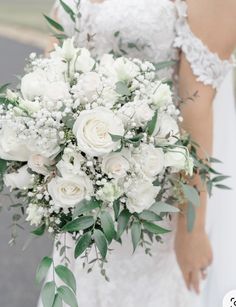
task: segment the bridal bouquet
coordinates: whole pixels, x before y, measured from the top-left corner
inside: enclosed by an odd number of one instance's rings
[[[199,192],[187,182],[194,173],[199,173],[210,189],[214,183],[210,178],[211,167],[198,158],[189,137],[180,133],[178,122],[181,118],[179,110],[174,103],[173,94],[168,84],[156,79],[155,67],[151,63],[135,59],[131,60],[124,57],[115,58],[109,54],[105,54],[99,61],[92,58],[88,50],[74,47],[73,39],[68,39],[60,46],[56,46],[49,58],[41,58],[32,53],[18,91],[12,91],[3,86],[0,90],[0,165],[1,181],[14,192],[19,200],[13,207],[20,209],[20,213],[14,214],[13,221],[16,226],[26,213],[26,220],[35,227],[33,234],[39,236],[49,231],[56,239],[61,256],[66,248],[60,240],[62,234],[70,233],[75,241],[74,257],[86,259],[91,248],[98,250],[97,259],[104,275],[103,264],[106,258],[109,247],[113,240],[122,242],[123,233],[130,230],[134,250],[148,240],[151,247],[154,238],[160,241],[160,236],[172,230],[163,228],[160,223],[172,213],[180,211],[175,204],[188,203],[190,210],[199,204]],[[44,257],[37,270],[37,281],[41,283],[51,266],[64,285],[57,286],[55,280],[45,283],[42,293],[44,307],[61,306],[62,300],[70,306],[77,306],[75,277],[65,263],[55,266],[52,258]]]

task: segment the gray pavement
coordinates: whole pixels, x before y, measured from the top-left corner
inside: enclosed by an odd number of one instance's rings
[[[11,222],[11,213],[7,209],[9,202],[8,198],[0,196],[0,205],[4,207],[0,214],[0,307],[36,307],[40,290],[34,283],[35,270],[39,261],[42,257],[51,253],[51,241],[47,238],[41,239],[34,239],[25,251],[21,250],[29,238],[28,232],[20,230],[16,246],[12,247],[8,245],[11,233],[9,226]],[[6,39],[0,38],[0,84],[11,82],[16,85],[18,82],[17,78],[13,76],[22,74],[25,59],[31,51],[39,51],[29,46],[20,44]]]

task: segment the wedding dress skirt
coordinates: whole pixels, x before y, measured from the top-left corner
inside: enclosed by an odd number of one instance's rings
[[[77,45],[89,47],[93,53],[99,56],[112,50],[118,52],[122,49],[131,57],[136,57],[156,62],[177,59],[177,46],[184,52],[198,80],[219,89],[214,104],[215,130],[214,137],[214,156],[225,163],[218,165],[218,170],[232,177],[227,182],[234,189],[231,191],[215,190],[213,198],[209,201],[207,219],[207,227],[214,251],[214,261],[200,296],[195,295],[187,290],[175,257],[173,246],[174,232],[164,237],[163,245],[156,243],[152,248],[153,257],[147,256],[141,246],[133,256],[129,237],[124,238],[123,244],[113,243],[114,251],[108,256],[107,272],[110,282],[105,281],[101,275],[98,267],[94,265],[94,270],[88,274],[82,267],[82,260],[73,261],[73,247],[70,251],[71,267],[76,276],[78,287],[78,298],[80,307],[214,307],[221,307],[223,297],[228,290],[236,289],[236,246],[233,239],[236,233],[236,225],[235,221],[236,211],[236,118],[232,72],[225,76],[230,66],[230,62],[220,60],[216,54],[211,53],[207,47],[191,32],[187,22],[187,8],[184,1],[154,0],[107,0],[100,4],[93,4],[88,0],[81,0],[81,17],[78,22],[80,32],[76,37]],[[69,16],[56,4],[57,15],[69,35],[76,34]],[[163,77],[170,78],[174,72],[170,70],[165,70]],[[75,4],[73,0],[66,0],[68,4],[75,10]],[[57,263],[60,258],[55,248],[54,258]],[[87,41],[88,33],[94,35],[91,41]],[[67,237],[67,244],[74,245],[73,241]],[[137,48],[131,48],[129,43],[135,43]],[[119,32],[121,36],[113,35]],[[52,277],[50,272],[48,280]],[[220,84],[225,77],[224,83]]]

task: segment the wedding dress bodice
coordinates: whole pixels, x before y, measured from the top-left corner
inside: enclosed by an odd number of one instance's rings
[[[168,0],[108,0],[98,3],[91,2],[91,0],[81,0],[79,9],[80,15],[76,22],[76,26],[80,32],[74,31],[75,27],[67,13],[59,5],[58,14],[58,18],[63,25],[67,34],[71,36],[76,34],[76,41],[80,47],[84,46],[89,48],[94,55],[101,55],[112,51],[116,53],[147,60],[156,63],[172,60],[176,60],[178,55],[177,48],[181,48],[191,65],[194,73],[200,81],[207,85],[212,85],[215,89],[220,85],[227,72],[231,65],[228,61],[224,61],[219,58],[217,54],[211,52],[191,31],[187,21],[187,6],[185,2],[181,0],[172,1]],[[76,12],[76,1],[72,0],[65,1]],[[170,77],[171,71],[168,72],[164,77]]]

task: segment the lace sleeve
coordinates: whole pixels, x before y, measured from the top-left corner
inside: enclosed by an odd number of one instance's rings
[[[177,0],[176,3],[179,17],[176,24],[176,33],[177,35],[174,44],[174,46],[181,49],[184,53],[188,62],[190,63],[192,70],[198,81],[202,82],[206,85],[210,85],[216,89],[220,86],[226,75],[233,65],[231,60],[222,60],[217,54],[210,51],[206,45],[204,45],[202,41],[193,34],[187,21],[187,4],[182,0]]]

